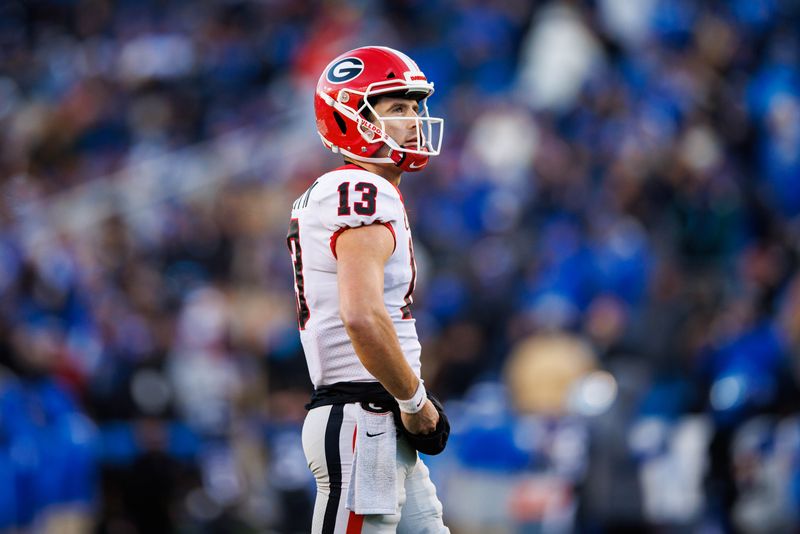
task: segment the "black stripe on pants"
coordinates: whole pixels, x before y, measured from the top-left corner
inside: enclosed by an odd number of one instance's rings
[[[342,488],[342,475],[340,453],[340,434],[343,421],[344,404],[338,404],[332,406],[326,428],[325,435],[325,455],[328,473],[330,488],[322,529],[322,534],[333,534],[335,528]]]

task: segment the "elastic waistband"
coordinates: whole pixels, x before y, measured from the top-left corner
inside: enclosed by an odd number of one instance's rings
[[[308,410],[321,406],[352,403],[357,402],[367,402],[385,406],[390,409],[396,402],[390,393],[378,382],[341,382],[317,387],[312,394],[310,402],[304,407]]]

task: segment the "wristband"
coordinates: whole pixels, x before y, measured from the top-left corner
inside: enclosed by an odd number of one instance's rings
[[[408,414],[415,414],[421,410],[427,397],[427,393],[422,380],[420,378],[418,386],[412,398],[405,400],[395,399],[397,402],[401,411]]]

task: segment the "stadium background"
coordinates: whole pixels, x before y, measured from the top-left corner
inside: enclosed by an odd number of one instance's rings
[[[329,58],[364,43],[393,46],[413,56],[436,86],[431,113],[446,117],[444,151],[424,172],[402,181],[421,270],[415,304],[428,386],[446,400],[455,430],[447,454],[429,459],[452,532],[785,532],[800,529],[800,425],[797,382],[800,351],[800,61],[800,2],[793,0],[563,0],[205,1],[5,0],[0,9],[0,531],[87,532],[306,532],[313,489],[298,437],[309,386],[296,328],[285,234],[290,204],[316,176],[337,163],[316,138],[311,102],[315,80]]]

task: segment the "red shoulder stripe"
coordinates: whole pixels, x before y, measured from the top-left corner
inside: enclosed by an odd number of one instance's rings
[[[330,241],[330,248],[333,255],[335,259],[339,259],[336,252],[336,243],[340,235],[345,231],[352,228],[348,226],[337,229],[331,236]],[[388,228],[392,234],[394,243],[393,252],[396,250],[397,240],[395,231],[391,223],[379,221],[374,224],[381,224]]]

